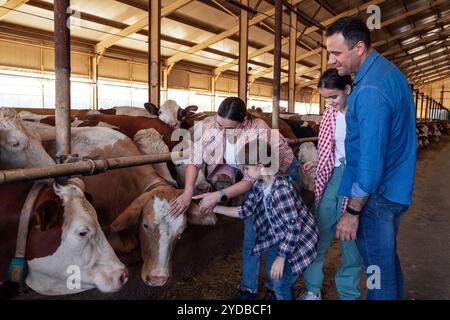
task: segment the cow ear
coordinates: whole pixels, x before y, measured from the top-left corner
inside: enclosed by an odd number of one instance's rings
[[[159,108],[155,105],[152,103],[148,103],[148,102],[144,104],[145,109],[151,114],[154,115],[158,116],[159,114]]]
[[[185,118],[186,117],[192,116],[196,114],[195,112],[198,110],[198,106],[193,105],[189,105],[191,106],[188,106],[183,110]]]
[[[200,212],[200,208],[199,205],[198,205],[193,202],[191,202],[191,204],[187,212],[187,221],[189,224],[198,225],[215,225],[217,221],[217,216],[214,214],[207,214],[205,215]]]
[[[185,114],[184,109],[180,108],[178,108],[177,113],[177,120],[182,121],[184,120],[185,116]]]
[[[60,224],[63,210],[62,206],[53,200],[49,200],[42,203],[36,208],[37,216],[37,220],[39,227],[41,231],[46,231]]]
[[[133,201],[112,223],[110,227],[113,232],[118,232],[129,228],[138,224],[141,215],[143,211],[144,206],[147,201],[149,197],[148,193],[144,193]]]

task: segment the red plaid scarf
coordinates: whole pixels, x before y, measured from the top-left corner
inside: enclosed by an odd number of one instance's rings
[[[315,183],[315,191],[316,206],[318,208],[327,184],[331,177],[335,166],[335,129],[336,125],[337,109],[330,106],[327,107],[320,123],[318,147],[318,165],[316,170]],[[343,213],[347,205],[348,199],[344,197],[341,214]]]

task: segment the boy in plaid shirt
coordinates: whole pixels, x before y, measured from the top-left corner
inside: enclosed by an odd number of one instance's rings
[[[255,182],[251,192],[241,207],[234,207],[216,206],[213,212],[227,216],[244,219],[252,216],[257,236],[251,255],[257,255],[266,254],[266,271],[272,281],[273,287],[277,300],[293,300],[294,296],[292,288],[298,277],[309,264],[315,259],[318,240],[318,229],[312,215],[296,191],[286,178],[268,170],[270,164],[262,164],[259,151],[257,153],[255,161],[250,161],[255,155],[250,156],[250,143],[246,143],[240,151],[239,160],[243,159],[243,169]],[[266,143],[269,157],[271,149],[267,142],[256,140],[256,144]]]

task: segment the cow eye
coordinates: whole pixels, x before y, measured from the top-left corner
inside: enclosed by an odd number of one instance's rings
[[[147,224],[143,224],[144,228],[147,229],[148,229],[148,225]]]
[[[89,233],[89,229],[85,228],[87,229],[84,229],[80,231],[77,232],[79,233],[77,233],[80,238],[85,238]]]

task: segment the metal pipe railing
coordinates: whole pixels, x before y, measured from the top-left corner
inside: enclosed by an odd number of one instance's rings
[[[286,139],[289,146],[297,145],[300,144],[307,142],[316,142],[318,141],[318,137],[310,137],[306,138],[290,139]]]
[[[153,155],[144,155],[103,159],[85,159],[80,162],[59,164],[32,168],[6,170],[0,171],[0,184],[14,183],[15,182],[54,178],[65,176],[76,175],[80,174],[87,175],[91,175],[105,172],[110,170],[137,166],[163,162],[170,161],[174,159],[180,160],[188,158],[188,155],[181,152],[170,152]]]

